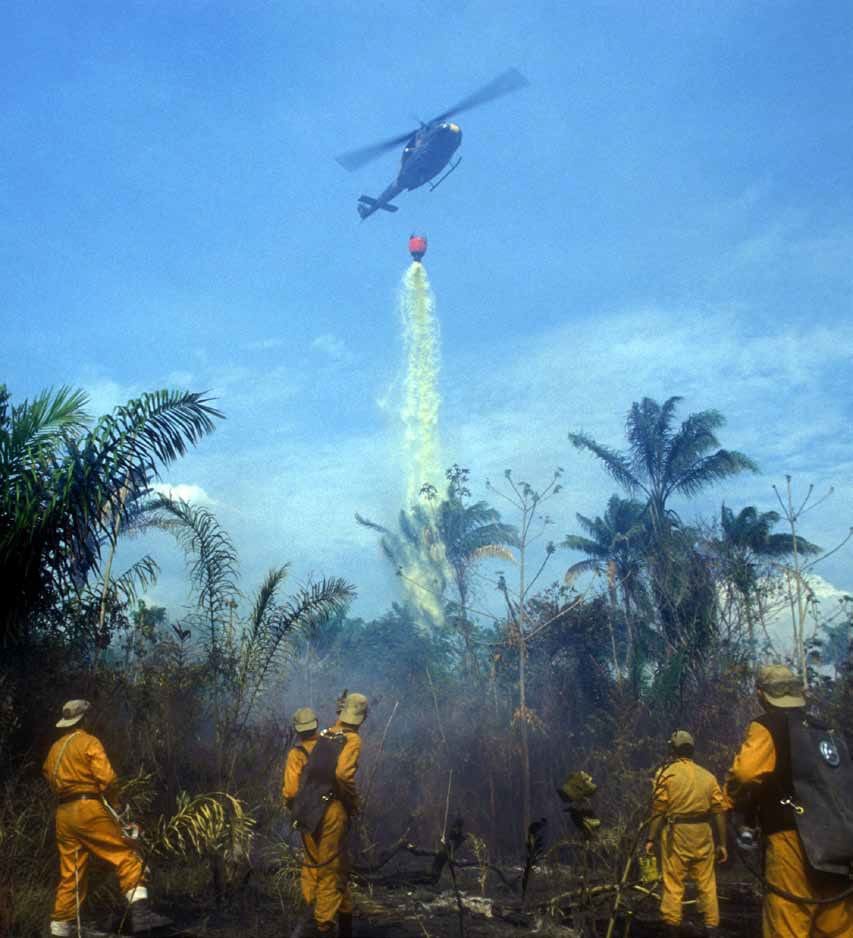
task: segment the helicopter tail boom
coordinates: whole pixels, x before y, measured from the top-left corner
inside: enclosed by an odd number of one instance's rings
[[[360,195],[357,206],[360,217],[364,219],[376,211],[381,209],[392,213],[398,211],[398,206],[382,200],[373,198],[366,195]]]

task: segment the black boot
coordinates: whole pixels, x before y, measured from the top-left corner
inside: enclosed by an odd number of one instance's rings
[[[128,914],[129,934],[135,935],[143,934],[161,929],[172,924],[172,920],[156,913],[151,909],[148,899],[142,899],[134,902],[130,905]]]
[[[338,918],[338,938],[352,938],[353,934],[353,917],[351,913],[339,913]]]
[[[296,922],[292,931],[289,938],[309,938],[313,929],[313,912],[309,907],[299,918]]]

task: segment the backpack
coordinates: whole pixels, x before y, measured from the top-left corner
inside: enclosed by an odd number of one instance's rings
[[[301,745],[294,747],[307,754],[307,761],[302,771],[299,787],[292,806],[293,826],[304,833],[315,835],[320,827],[328,805],[337,796],[336,772],[337,762],[345,740],[344,734],[324,732],[320,734],[311,752]]]
[[[795,821],[809,864],[819,871],[853,877],[853,762],[844,737],[804,714],[790,715],[788,721]]]

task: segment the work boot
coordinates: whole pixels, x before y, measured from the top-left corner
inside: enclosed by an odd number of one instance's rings
[[[338,918],[338,938],[352,938],[353,934],[353,917],[351,913],[339,913]]]
[[[703,935],[707,938],[718,938],[721,934],[720,930],[718,926],[707,926],[706,924]]]
[[[128,933],[133,935],[144,934],[172,925],[172,920],[153,911],[148,899],[140,899],[130,904],[128,915]]]
[[[77,938],[78,932],[76,922],[56,922],[52,921],[44,934],[50,938]],[[83,922],[79,932],[80,938],[109,938],[111,933],[103,930],[90,923]]]
[[[309,909],[300,916],[290,934],[290,938],[306,938],[310,929],[309,927],[313,922],[313,912]]]
[[[313,913],[309,910],[297,923],[289,938],[334,938],[335,934],[334,926],[330,924],[321,928],[314,919]]]

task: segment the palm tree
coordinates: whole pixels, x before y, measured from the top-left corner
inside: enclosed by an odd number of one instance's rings
[[[801,537],[790,534],[774,534],[771,529],[782,519],[776,511],[759,512],[755,506],[744,507],[737,515],[723,503],[720,515],[720,537],[712,542],[711,547],[720,560],[722,576],[742,602],[747,622],[750,649],[754,643],[754,613],[753,600],[757,593],[762,566],[769,561],[785,558],[797,553],[804,555],[813,555],[819,553],[821,548]]]
[[[471,569],[481,560],[488,557],[498,558],[512,562],[514,558],[507,547],[518,546],[518,532],[514,526],[500,522],[500,513],[483,500],[469,504],[465,498],[470,494],[466,486],[468,470],[455,465],[445,472],[449,483],[445,499],[440,503],[436,511],[436,528],[444,546],[446,559],[451,569],[453,582],[457,593],[460,616],[463,621],[467,621],[468,604],[471,592]]]
[[[467,665],[471,664],[471,628],[468,619],[472,572],[477,563],[490,556],[513,562],[513,558],[507,547],[517,545],[518,535],[515,527],[501,523],[499,512],[483,501],[467,503],[469,492],[466,486],[468,470],[455,465],[446,471],[448,486],[444,500],[433,506],[436,493],[433,487],[427,486],[421,491],[426,503],[414,505],[410,512],[400,511],[398,533],[356,514],[357,522],[382,534],[381,545],[384,553],[404,579],[417,607],[435,622],[444,615],[443,599],[450,580],[458,597],[454,618],[463,637]]]
[[[209,509],[159,495],[144,506],[145,525],[171,533],[184,550],[191,584],[196,595],[198,624],[203,631],[208,675],[212,683],[217,745],[218,782],[226,791],[246,745],[246,729],[270,683],[290,659],[296,637],[311,632],[347,609],[355,595],[354,587],[340,578],[325,578],[296,589],[287,599],[279,597],[290,570],[287,564],[271,569],[253,596],[248,616],[239,616],[238,557],[229,536]]]
[[[725,424],[725,418],[716,410],[708,410],[689,415],[677,430],[673,426],[676,408],[683,398],[672,396],[662,405],[650,398],[632,404],[626,419],[626,434],[629,446],[627,453],[621,453],[599,443],[585,433],[569,433],[569,439],[576,448],[589,451],[600,459],[606,471],[632,495],[642,492],[653,528],[657,533],[672,516],[667,507],[668,500],[675,494],[691,497],[711,485],[746,470],[757,471],[755,463],[741,452],[720,448],[715,432]]]
[[[646,598],[643,571],[648,542],[648,529],[645,519],[645,506],[637,500],[621,498],[615,494],[610,498],[603,518],[597,516],[594,520],[576,513],[577,522],[589,536],[567,535],[560,546],[587,554],[588,558],[572,565],[566,572],[565,579],[568,583],[583,572],[592,571],[606,574],[611,608],[610,628],[612,651],[617,680],[620,672],[617,655],[612,615],[619,607],[619,592],[621,591],[627,642],[625,664],[629,674],[633,672],[635,641],[633,620],[636,609],[644,603]]]
[[[0,643],[28,642],[36,618],[55,608],[58,601],[79,593],[91,572],[99,568],[103,546],[113,543],[161,468],[174,461],[214,429],[214,420],[223,417],[202,394],[164,390],[142,395],[92,423],[86,411],[88,401],[84,392],[65,388],[44,391],[34,399],[12,407],[5,386],[0,386],[0,571],[7,587],[0,591]]]
[[[681,523],[676,513],[667,507],[669,499],[676,494],[691,497],[715,483],[747,470],[758,471],[755,463],[741,452],[720,448],[716,433],[726,422],[716,409],[691,414],[676,429],[675,411],[682,398],[675,396],[661,404],[648,397],[632,404],[626,419],[627,452],[620,452],[604,445],[583,433],[569,433],[569,439],[576,448],[591,452],[601,460],[606,471],[631,495],[642,495],[652,534],[649,556],[650,580],[668,656],[678,655],[689,667],[702,665],[702,653],[712,635],[714,595],[704,561],[695,550],[695,533]],[[677,681],[683,687],[683,671]]]

